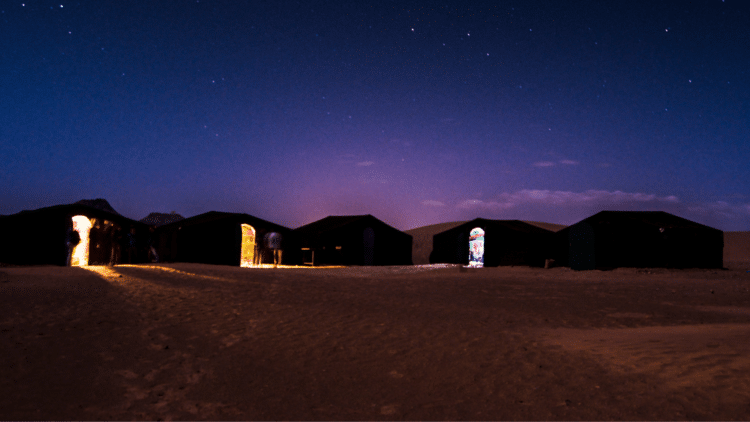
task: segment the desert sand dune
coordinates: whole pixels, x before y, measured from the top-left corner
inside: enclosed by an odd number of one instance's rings
[[[724,249],[723,253],[724,257],[724,266],[728,268],[741,268],[750,269],[750,231],[736,231],[732,232],[724,232]]]
[[[1,419],[349,419],[535,419],[748,419],[750,415],[748,336],[750,332],[750,274],[743,270],[631,270],[574,272],[564,268],[503,267],[468,270],[454,266],[254,269],[192,264],[161,265],[72,268],[47,267],[3,268],[0,274],[0,353],[5,361],[0,370],[0,415]]]

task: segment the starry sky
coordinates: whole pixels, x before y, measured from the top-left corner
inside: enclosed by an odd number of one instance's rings
[[[1,0],[0,12],[0,214],[103,197],[121,214],[139,220],[151,212],[177,212],[187,217],[208,211],[243,212],[293,228],[330,215],[371,214],[402,230],[436,223],[477,218],[516,219],[572,224],[601,210],[662,210],[724,230],[750,230],[750,2],[745,0],[613,1],[300,1],[175,0],[79,1]]]

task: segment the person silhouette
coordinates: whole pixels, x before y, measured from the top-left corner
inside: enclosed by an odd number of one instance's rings
[[[73,252],[75,248],[80,242],[80,236],[78,232],[70,226],[66,233],[66,239],[65,239],[67,251],[66,266],[71,266]]]
[[[281,247],[282,237],[280,233],[274,232],[270,232],[265,235],[264,239],[267,248],[271,249],[273,251],[274,263],[274,268],[281,264],[282,258],[282,251]]]
[[[111,266],[118,265],[120,261],[121,253],[121,245],[123,240],[122,229],[118,226],[113,226],[111,233],[112,239],[112,247],[109,265]]]
[[[159,258],[158,254],[154,245],[155,240],[154,237],[155,228],[153,226],[149,228],[149,235],[147,241],[149,257],[150,261],[154,263],[159,263]]]

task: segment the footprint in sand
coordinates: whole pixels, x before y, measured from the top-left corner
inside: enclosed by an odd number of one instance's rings
[[[134,379],[138,377],[138,375],[134,372],[130,370],[117,370],[119,371],[115,371],[115,373],[122,376],[126,379]]]
[[[223,339],[223,347],[228,348],[226,347],[230,347],[239,342],[243,339],[243,336],[237,334],[233,334],[228,336]]]
[[[386,416],[395,414],[397,411],[397,406],[395,405],[386,405],[381,407],[381,414]]]

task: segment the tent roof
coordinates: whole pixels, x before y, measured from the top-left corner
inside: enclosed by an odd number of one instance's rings
[[[650,225],[655,227],[674,228],[682,228],[707,229],[719,231],[720,230],[704,225],[674,215],[663,211],[602,211],[577,223],[586,222],[590,224],[611,223],[626,225],[638,224],[641,225]]]
[[[329,216],[317,221],[308,224],[295,229],[295,232],[303,236],[316,236],[326,232],[328,232],[340,229],[355,223],[364,222],[372,224],[373,223],[390,228],[394,231],[403,233],[397,229],[383,222],[370,214],[365,215],[337,216]],[[412,237],[405,233],[403,234]]]
[[[487,228],[501,228],[518,232],[527,233],[533,233],[537,234],[541,233],[545,234],[554,233],[551,231],[526,222],[518,220],[496,220],[478,218],[463,223],[437,234],[438,235],[444,233],[462,230],[479,226],[483,226]]]
[[[306,234],[320,233],[337,229],[368,217],[376,218],[368,214],[368,215],[337,216],[329,216],[319,220],[297,228],[295,231]]]
[[[4,217],[3,220],[7,222],[11,221],[17,218],[21,219],[30,218],[44,218],[52,215],[69,214],[73,215],[80,214],[98,218],[111,220],[120,223],[126,222],[132,224],[141,225],[142,223],[121,215],[113,210],[109,211],[100,207],[96,207],[79,202],[72,204],[64,204],[41,208],[34,210],[26,210]]]
[[[365,215],[337,216],[329,216],[319,220],[300,227],[294,230],[294,234],[307,246],[321,245],[326,242],[331,241],[340,237],[348,237],[352,228],[359,229],[368,226],[372,227],[376,230],[384,230],[391,234],[388,235],[410,243],[413,241],[412,236],[397,229],[385,223],[371,215]]]
[[[161,228],[167,228],[180,226],[187,226],[203,224],[224,220],[236,221],[238,223],[247,223],[253,225],[259,225],[270,226],[279,231],[290,231],[290,229],[288,228],[251,215],[242,213],[235,213],[212,211],[211,211],[164,225]]]

